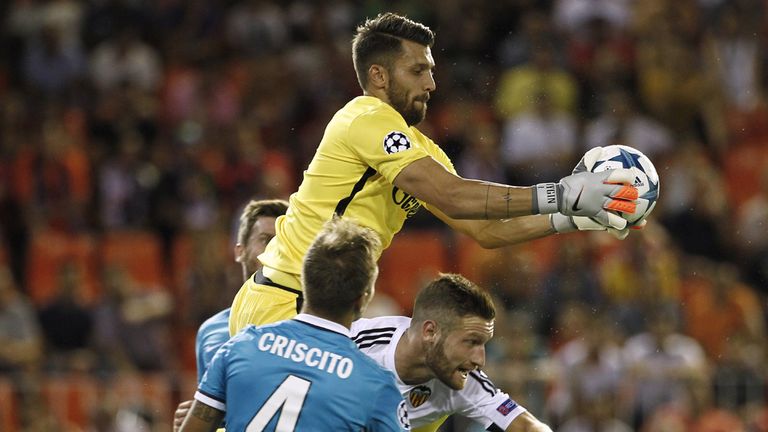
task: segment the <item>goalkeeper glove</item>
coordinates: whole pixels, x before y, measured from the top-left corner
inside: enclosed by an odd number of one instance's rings
[[[565,233],[577,231],[597,231],[606,230],[612,234],[617,239],[622,240],[628,236],[630,229],[639,230],[644,228],[647,222],[644,218],[631,227],[626,227],[623,229],[618,229],[611,227],[606,227],[587,217],[579,216],[566,216],[560,213],[552,213],[550,216],[550,222],[554,230],[558,233]]]
[[[617,214],[606,210],[629,213],[634,213],[636,208],[635,201],[638,197],[637,189],[631,185],[634,178],[633,171],[626,169],[616,169],[597,173],[587,172],[578,172],[563,178],[559,183],[541,183],[534,186],[533,193],[533,206],[534,212],[543,214],[559,212],[567,216],[585,216],[593,218],[600,224],[620,230],[626,227],[627,221]]]

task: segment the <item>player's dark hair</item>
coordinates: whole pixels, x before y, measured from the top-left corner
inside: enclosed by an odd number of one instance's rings
[[[418,293],[415,301],[412,320],[417,323],[429,320],[437,321],[440,326],[451,329],[457,320],[464,317],[477,316],[489,321],[494,319],[496,315],[496,310],[490,294],[460,274],[440,274],[438,278],[432,281]]]
[[[285,214],[288,208],[288,202],[284,200],[276,199],[272,200],[252,200],[247,203],[240,217],[240,222],[237,235],[237,243],[242,245],[246,244],[252,232],[255,223],[259,217],[272,217],[276,218]]]
[[[396,14],[387,12],[372,19],[367,19],[364,23],[358,26],[352,42],[353,60],[356,73],[360,85],[365,91],[368,81],[368,71],[372,64],[378,64],[390,69],[396,55],[401,54],[403,39],[411,41],[422,45],[431,47],[434,42],[434,33],[427,26]]]
[[[376,261],[381,249],[381,243],[377,234],[370,229],[361,226],[352,221],[339,217],[335,217],[326,223],[309,248],[304,260],[302,279],[306,304],[314,312],[318,312],[330,317],[341,317],[351,309],[355,301],[366,293],[372,285],[378,271]]]

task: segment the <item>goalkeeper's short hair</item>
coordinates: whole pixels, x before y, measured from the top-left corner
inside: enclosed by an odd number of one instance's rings
[[[361,88],[365,90],[368,83],[367,73],[372,64],[379,64],[390,69],[396,55],[402,52],[402,40],[408,40],[422,45],[431,47],[434,42],[434,32],[426,26],[403,16],[388,12],[367,20],[362,24],[358,26],[352,43],[353,61],[357,77]]]

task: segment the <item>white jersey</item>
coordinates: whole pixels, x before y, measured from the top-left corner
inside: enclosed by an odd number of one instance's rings
[[[508,394],[496,388],[487,375],[481,371],[471,371],[463,390],[453,390],[435,378],[417,385],[406,385],[398,375],[395,368],[395,350],[402,335],[410,326],[411,318],[400,316],[386,316],[370,319],[361,319],[353,322],[351,329],[352,338],[360,350],[386,369],[392,371],[395,376],[399,390],[405,400],[411,427],[415,429],[432,423],[453,414],[459,414],[491,430],[505,430],[512,421],[526,410],[511,399]]]

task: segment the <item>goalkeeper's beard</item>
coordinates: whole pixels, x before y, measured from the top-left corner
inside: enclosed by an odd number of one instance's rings
[[[429,93],[419,98],[414,98],[409,101],[406,90],[394,81],[392,81],[390,86],[387,90],[387,96],[391,105],[399,112],[409,126],[413,126],[423,121],[426,115],[427,107],[427,102],[429,98]],[[416,101],[420,103],[421,107],[417,107]]]

